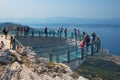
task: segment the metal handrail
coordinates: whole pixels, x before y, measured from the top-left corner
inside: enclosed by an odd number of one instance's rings
[[[37,48],[39,48],[39,47],[43,47],[47,48],[48,46],[48,49],[46,49],[43,51],[40,49],[40,51],[38,51],[35,51],[39,53],[43,53],[43,55],[42,54],[40,55],[45,57],[46,57],[50,59],[51,62],[52,58],[56,58],[56,57],[60,59],[64,59],[66,61],[67,59],[68,62],[68,64],[71,59],[70,58],[72,54],[76,54],[74,55],[78,57],[76,57],[74,58],[76,59],[79,57],[77,56],[78,54],[82,55],[80,56],[84,58],[85,52],[86,51],[81,52],[79,51],[81,53],[78,53],[78,51],[79,46],[78,45],[80,41],[75,38],[80,38],[81,41],[83,39],[82,36],[77,37],[79,36],[77,35],[76,37],[75,35],[72,31],[71,33],[74,34],[74,37],[72,37],[69,31],[68,34],[70,36],[66,37],[72,39],[69,43],[68,41],[66,45],[65,43],[59,44],[56,44],[52,45],[54,44],[50,45],[52,44],[47,45],[43,45],[37,46],[37,47],[36,49],[37,50]],[[89,46],[91,53],[91,57],[93,55],[95,50],[93,50],[95,46],[95,43],[90,43],[90,48]],[[34,29],[34,34],[36,34],[37,32],[37,35],[39,30],[42,30],[44,29],[40,29],[38,30],[39,29],[35,30],[37,29]],[[59,36],[61,35],[54,34],[57,35],[56,37],[66,38],[65,37],[64,35]],[[45,36],[44,33],[45,35],[44,31],[42,31],[42,34],[40,35]],[[57,50],[61,50],[61,48],[63,52],[61,53],[62,52],[57,52]],[[18,42],[23,48],[23,45],[18,41]],[[59,53],[61,54],[59,55],[57,55],[56,52]],[[56,51],[54,54],[53,51],[56,50]],[[31,33],[32,32],[28,33],[31,34]],[[62,32],[63,34],[65,33],[63,32]],[[99,48],[98,45],[97,47]],[[46,55],[47,52],[47,57]],[[83,55],[80,54],[82,54],[83,52]],[[56,30],[58,30],[57,28]],[[64,52],[65,50],[65,54]],[[77,43],[74,43],[75,42]],[[65,47],[64,45],[65,44]],[[66,47],[67,46],[69,47]],[[98,52],[98,49],[97,50]],[[63,56],[60,56],[61,55]]]
[[[20,46],[22,49],[24,47],[15,37],[15,40]],[[14,36],[10,33],[9,31],[10,36]]]

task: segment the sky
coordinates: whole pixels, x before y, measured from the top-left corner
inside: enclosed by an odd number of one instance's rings
[[[84,18],[88,18],[92,19],[101,18],[120,18],[120,0],[0,0],[0,18],[41,18],[58,17],[67,17]]]

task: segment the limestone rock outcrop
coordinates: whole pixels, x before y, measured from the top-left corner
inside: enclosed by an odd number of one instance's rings
[[[74,72],[66,65],[62,63],[58,63],[48,62],[49,61],[43,58],[37,57],[36,53],[32,50],[29,50],[32,48],[27,47],[20,50],[19,54],[22,55],[18,57],[20,58],[21,58],[21,62],[17,61],[19,59],[14,60],[13,62],[8,64],[2,73],[0,80],[89,80],[85,78],[81,76],[80,76],[75,72]],[[17,55],[15,55],[17,59],[18,58]]]
[[[1,65],[5,65],[8,64],[14,60],[15,56],[7,49],[2,49],[4,50],[0,50],[0,63]]]

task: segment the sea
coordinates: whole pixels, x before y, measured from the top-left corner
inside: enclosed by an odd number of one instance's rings
[[[33,28],[46,28],[44,27],[58,29],[60,27],[66,28],[72,30],[75,28],[79,29],[81,32],[84,31],[88,33],[90,33],[95,32],[98,36],[99,34],[99,36],[101,40],[101,47],[104,49],[108,50],[110,54],[118,56],[120,56],[120,25],[116,24],[29,24],[27,25]]]

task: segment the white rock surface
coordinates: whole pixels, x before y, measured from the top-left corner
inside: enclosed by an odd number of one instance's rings
[[[2,77],[1,76],[0,80],[89,80],[81,76],[78,78],[73,78],[72,76],[73,72],[72,71],[69,67],[62,63],[48,63],[46,59],[45,61],[44,58],[38,58],[34,53],[32,50],[28,50],[31,48],[23,48],[23,49],[20,54],[26,54],[22,56],[24,57],[20,59],[24,61],[22,63],[16,60],[16,61],[8,65],[7,66],[3,72]],[[8,52],[7,50],[6,52]]]

